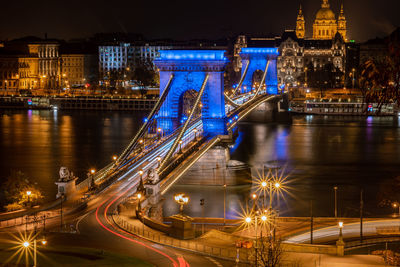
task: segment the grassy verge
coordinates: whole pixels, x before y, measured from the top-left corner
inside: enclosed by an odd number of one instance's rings
[[[40,266],[131,266],[148,267],[153,265],[139,259],[106,251],[96,249],[76,247],[63,247],[59,246],[55,247],[38,246],[37,249],[37,265]],[[0,244],[0,262],[2,266],[33,266],[33,249],[29,248],[13,248],[12,245]]]

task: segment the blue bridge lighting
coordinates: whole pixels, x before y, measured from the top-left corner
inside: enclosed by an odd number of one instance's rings
[[[209,134],[214,135],[226,133],[225,121],[225,102],[224,97],[223,78],[224,69],[228,61],[225,57],[225,51],[221,50],[161,50],[160,55],[154,62],[160,72],[160,96],[166,87],[172,74],[174,78],[170,86],[170,90],[163,104],[160,109],[157,121],[157,127],[163,128],[165,133],[169,133],[187,120],[182,114],[182,100],[185,93],[189,90],[194,90],[199,92],[208,74],[208,80],[204,88],[204,92],[201,99],[201,117],[203,124],[204,134]]]
[[[242,76],[244,75],[242,86],[243,86],[242,93],[246,93],[252,90],[253,80],[253,73],[259,70],[263,72],[266,68],[268,61],[269,63],[265,80],[265,87],[268,94],[278,94],[277,65],[277,57],[279,54],[278,48],[253,48],[242,48],[240,54],[242,61],[242,66],[248,66],[246,74],[245,71],[246,68],[242,67]]]
[[[221,50],[161,50],[159,51],[160,55],[156,60],[190,60],[202,61],[207,60],[227,60],[225,56],[224,57],[225,51]]]
[[[241,51],[241,53],[254,54],[264,54],[279,55],[279,53],[278,48],[242,48]]]

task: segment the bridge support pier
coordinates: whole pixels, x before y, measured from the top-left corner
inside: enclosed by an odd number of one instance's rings
[[[177,184],[194,185],[223,185],[225,184],[229,186],[234,185],[242,185],[247,184],[251,175],[250,169],[246,164],[236,161],[230,161],[230,152],[227,146],[216,146],[209,150],[177,181]]]

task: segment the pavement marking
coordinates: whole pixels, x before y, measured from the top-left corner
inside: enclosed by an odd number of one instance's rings
[[[221,267],[223,267],[223,265],[219,263],[219,262],[214,259],[210,257],[206,256],[205,258],[206,258],[216,265],[216,266]]]
[[[85,214],[80,217],[79,218],[76,224],[76,227],[75,228],[78,234],[80,234],[79,228],[79,224],[81,221],[82,220],[91,213],[95,211],[95,209],[92,210]]]

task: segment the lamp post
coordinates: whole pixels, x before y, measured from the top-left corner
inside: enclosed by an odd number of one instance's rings
[[[339,228],[339,242],[343,242],[343,231],[342,233],[343,225],[344,225],[342,221],[341,220],[338,224]]]
[[[137,209],[140,214],[141,211],[141,201],[142,195],[143,194],[139,193],[137,195],[138,200],[138,204]]]
[[[198,131],[196,127],[194,130],[193,130],[195,134],[195,138],[194,138],[196,142],[197,140],[197,133]]]
[[[174,195],[174,199],[180,206],[180,215],[183,216],[183,209],[184,205],[188,204],[189,200],[189,197],[187,196],[183,193],[179,193],[179,194]]]
[[[31,191],[26,191],[27,196],[28,206],[30,206],[30,199]]]
[[[392,202],[392,207],[393,207],[395,211],[394,213],[396,216],[396,209],[398,209],[398,216],[400,216],[400,204],[398,202],[394,202],[393,204]]]
[[[157,168],[159,168],[161,163],[162,158],[159,156],[156,158],[158,163],[157,166]]]
[[[64,194],[62,194],[61,197],[60,212],[60,232],[62,232],[63,222],[63,206]]]
[[[226,223],[226,186],[228,185],[224,184],[224,208],[223,206],[224,210],[224,214],[223,221],[224,227]]]
[[[183,140],[180,140],[179,143],[179,152],[177,153],[182,154],[182,146]]]
[[[158,128],[157,131],[159,135],[160,138],[164,137],[163,136],[163,129],[162,128]]]
[[[332,189],[334,189],[334,213],[336,219],[337,217],[337,193],[338,187],[336,186]]]
[[[142,146],[143,144],[143,152],[145,149],[145,143],[143,139],[140,139],[139,142]]]

